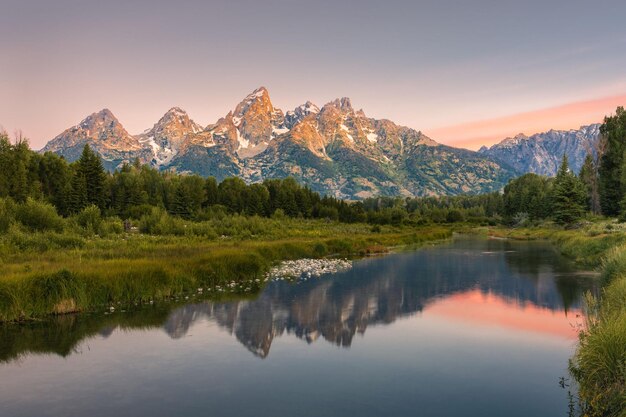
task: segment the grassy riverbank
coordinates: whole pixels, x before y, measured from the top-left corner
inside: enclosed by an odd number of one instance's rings
[[[603,221],[588,224],[581,228],[575,230],[547,227],[512,229],[493,228],[487,231],[492,236],[520,239],[547,239],[553,242],[563,253],[583,266],[597,269],[601,272],[602,292],[598,300],[589,296],[587,300],[586,325],[580,336],[579,344],[575,354],[570,363],[570,371],[578,383],[580,399],[586,416],[592,417],[601,416],[624,417],[626,412],[626,225]]]
[[[335,255],[346,256],[379,251],[391,246],[416,244],[451,237],[452,231],[445,227],[373,227],[363,224],[345,224],[315,220],[254,218],[254,228],[248,224],[244,231],[218,237],[206,237],[196,232],[180,236],[156,236],[138,233],[114,234],[107,237],[71,235],[65,232],[33,232],[21,235],[15,231],[0,239],[0,321],[36,319],[50,314],[92,310],[108,305],[146,303],[193,292],[200,288],[209,291],[218,290],[227,283],[238,282],[232,291],[244,294],[257,292],[263,284],[264,275],[274,263],[283,260],[311,257],[316,258]]]

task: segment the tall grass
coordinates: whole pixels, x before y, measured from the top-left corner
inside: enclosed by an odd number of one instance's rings
[[[69,232],[62,233],[50,232],[24,233],[18,228],[0,240],[0,321],[25,320],[44,316],[48,314],[92,310],[97,307],[119,303],[130,304],[159,300],[194,291],[198,288],[214,288],[234,281],[247,284],[237,287],[252,293],[260,289],[261,279],[273,264],[279,260],[336,255],[366,254],[373,247],[409,244],[450,237],[451,231],[442,227],[402,228],[383,227],[381,232],[372,233],[367,225],[355,225],[288,219],[283,221],[255,218],[236,218],[230,220],[232,235],[212,238],[194,234],[155,236],[132,233],[109,237],[73,235]],[[255,234],[245,238],[253,229]]]

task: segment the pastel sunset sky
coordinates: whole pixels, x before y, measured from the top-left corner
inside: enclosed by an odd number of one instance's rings
[[[35,149],[93,112],[108,107],[132,135],[149,128],[172,106],[183,107],[196,122],[206,126],[226,114],[249,92],[262,85],[268,88],[274,105],[286,111],[310,99],[320,106],[336,97],[347,96],[371,117],[388,119],[418,129],[442,143],[474,149],[522,132],[530,134],[551,129],[568,129],[599,121],[626,102],[626,5],[623,0],[528,0],[524,1],[494,0],[306,0],[123,0],[0,0],[0,125],[11,134],[20,128]]]

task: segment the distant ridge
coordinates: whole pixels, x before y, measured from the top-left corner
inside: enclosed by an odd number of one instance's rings
[[[555,176],[563,156],[567,155],[571,169],[578,174],[588,152],[595,154],[600,133],[599,130],[600,124],[594,124],[583,126],[576,130],[553,130],[528,136],[520,134],[512,138],[508,138],[488,148],[483,146],[478,152],[510,166],[520,173],[530,172],[542,175]]]

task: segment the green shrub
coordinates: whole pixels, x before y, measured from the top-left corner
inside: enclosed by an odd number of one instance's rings
[[[140,232],[156,235],[176,235],[180,236],[185,234],[186,224],[182,219],[170,216],[167,212],[160,208],[153,208],[150,214],[142,216],[139,225]]]
[[[15,217],[16,205],[12,199],[0,199],[0,233],[6,233],[9,229],[10,225],[15,221]]]
[[[77,224],[88,234],[94,234],[99,233],[102,223],[102,218],[100,209],[94,205],[90,205],[84,209],[74,217]]]
[[[208,239],[214,239],[218,237],[218,235],[213,226],[210,222],[194,222],[189,225],[186,231],[188,235],[204,237]]]
[[[121,219],[117,217],[110,217],[102,220],[100,224],[98,233],[102,237],[109,237],[107,236],[122,234],[124,231],[124,225]]]
[[[286,218],[286,215],[283,209],[279,208],[273,212],[273,213],[271,217],[276,220],[282,220]]]
[[[449,210],[446,217],[446,221],[449,223],[453,223],[462,222],[464,221],[464,217],[462,212],[460,210],[456,209],[453,209]]]
[[[52,205],[29,198],[28,198],[26,202],[17,206],[16,213],[16,220],[29,229],[33,231],[43,231],[48,230],[61,231],[64,225],[64,221],[57,213],[56,209]]]

